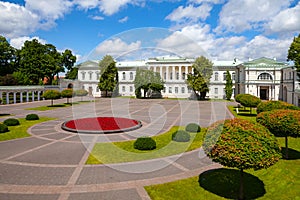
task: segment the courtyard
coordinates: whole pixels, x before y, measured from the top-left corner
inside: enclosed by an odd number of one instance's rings
[[[220,165],[212,162],[205,156],[200,148],[175,155],[147,160],[117,163],[108,163],[92,165],[86,163],[91,151],[96,143],[124,141],[133,140],[138,137],[159,135],[167,131],[174,126],[184,126],[192,122],[197,123],[205,128],[215,121],[233,117],[227,108],[227,102],[174,100],[142,100],[126,98],[102,98],[97,100],[89,99],[83,103],[68,107],[64,107],[43,111],[34,111],[29,109],[49,105],[49,101],[45,101],[8,105],[1,105],[1,113],[7,113],[11,115],[0,118],[1,122],[8,117],[19,118],[24,118],[27,114],[32,113],[53,118],[52,120],[37,124],[28,129],[29,137],[0,142],[0,182],[0,199],[55,199],[59,200],[70,199],[150,199],[144,187],[149,185],[160,184],[199,175],[203,171],[220,167]],[[61,124],[68,120],[96,116],[108,116],[132,118],[141,121],[143,127],[129,132],[109,134],[78,134],[62,130]],[[54,103],[64,103],[65,100],[58,100]]]

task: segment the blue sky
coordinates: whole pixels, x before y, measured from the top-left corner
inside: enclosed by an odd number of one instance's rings
[[[181,56],[196,57],[203,54],[213,60],[231,60],[235,58],[246,60],[250,58],[269,57],[275,57],[279,60],[286,60],[287,51],[292,39],[300,33],[300,2],[295,0],[189,0],[183,1],[171,0],[33,0],[9,0],[0,2],[0,34],[6,37],[13,46],[20,49],[24,41],[36,38],[43,43],[50,43],[56,46],[58,50],[71,49],[78,57],[79,62],[89,59],[101,59],[103,55],[108,54],[121,59],[144,59],[148,57],[166,54],[176,54]]]

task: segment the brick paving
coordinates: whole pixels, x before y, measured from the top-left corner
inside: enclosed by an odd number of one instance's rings
[[[226,107],[226,102],[209,102],[166,100],[142,100],[117,98],[119,99],[98,99],[89,103],[84,103],[65,108],[59,108],[47,111],[34,111],[25,109],[49,104],[49,101],[26,103],[11,105],[0,105],[0,112],[12,114],[16,117],[24,117],[29,113],[36,113],[41,116],[54,117],[58,119],[35,125],[28,130],[32,137],[0,142],[0,199],[49,199],[53,200],[84,199],[137,199],[146,200],[150,199],[143,187],[149,185],[163,183],[199,175],[203,171],[221,166],[210,161],[200,149],[178,155],[156,159],[134,162],[97,165],[84,165],[95,142],[106,142],[132,140],[143,135],[151,136],[163,133],[174,125],[185,125],[191,122],[198,123],[202,126],[207,126],[217,120],[233,117]],[[104,116],[127,117],[141,120],[143,125],[140,129],[125,133],[103,135],[70,133],[59,128],[65,120],[82,117],[89,117],[91,116]],[[58,100],[54,103],[63,103],[63,100]],[[1,122],[6,118],[0,118]]]

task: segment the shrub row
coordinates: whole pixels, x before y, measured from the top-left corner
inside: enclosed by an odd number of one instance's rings
[[[18,119],[13,118],[9,118],[5,120],[4,119],[3,123],[0,123],[0,133],[4,133],[9,131],[8,126],[16,126],[20,125],[20,123]],[[28,114],[25,119],[28,120],[39,120],[39,116],[36,114]]]
[[[269,111],[277,109],[281,109],[294,110],[300,110],[300,108],[292,104],[286,103],[288,102],[278,101],[265,101],[267,102],[262,102],[258,105],[257,110],[257,114],[258,114],[262,112]]]

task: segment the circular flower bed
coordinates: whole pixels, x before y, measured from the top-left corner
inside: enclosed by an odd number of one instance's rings
[[[94,118],[84,118],[73,120],[67,121],[62,124],[62,129],[73,132],[82,133],[115,133],[129,131],[134,130],[141,127],[142,126],[141,122],[133,119],[124,118],[116,117],[96,117]]]

